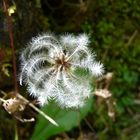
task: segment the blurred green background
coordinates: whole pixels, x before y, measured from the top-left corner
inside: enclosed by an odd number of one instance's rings
[[[33,114],[37,119],[37,121],[32,123],[22,123],[16,120],[3,109],[2,104],[0,110],[0,140],[24,140],[69,140],[140,140],[140,62],[140,0],[6,0],[10,10],[12,22],[11,27],[13,31],[14,44],[17,58],[17,71],[19,68],[19,61],[18,57],[22,49],[23,49],[33,36],[43,32],[53,32],[57,34],[62,34],[68,32],[76,34],[85,32],[90,35],[91,43],[89,47],[97,53],[97,58],[103,62],[106,73],[112,72],[113,76],[109,84],[108,90],[113,94],[109,99],[104,99],[94,96],[88,101],[84,108],[77,110],[62,110],[52,103],[42,108],[42,110],[52,117],[60,126],[56,127],[51,124],[41,116],[34,112]],[[14,87],[13,83],[12,60],[12,52],[9,45],[10,43],[8,36],[8,27],[3,5],[1,0],[0,7],[0,90],[7,92],[13,91]],[[104,88],[108,81],[105,79],[96,84],[96,88]],[[21,94],[29,99],[26,89],[19,87]],[[32,109],[27,109],[24,113],[28,115],[32,113]],[[95,83],[94,78],[93,81]]]

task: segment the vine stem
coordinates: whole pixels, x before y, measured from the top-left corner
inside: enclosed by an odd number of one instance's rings
[[[8,6],[7,0],[3,0],[3,4],[4,10],[6,16],[8,29],[10,44],[10,45],[12,52],[12,59],[13,67],[14,81],[15,95],[18,93],[17,77],[16,79],[17,76],[16,65],[16,58],[14,44],[13,34],[12,27],[12,21],[11,17],[8,12],[9,4]]]
[[[31,103],[24,97],[22,95],[18,94],[17,93],[17,97],[21,99],[26,103],[32,108],[46,119],[52,123],[53,125],[58,126],[59,126],[52,118],[47,115],[42,111]]]

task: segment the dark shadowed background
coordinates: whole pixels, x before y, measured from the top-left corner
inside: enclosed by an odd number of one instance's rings
[[[1,90],[7,93],[13,91],[14,87],[13,81],[12,56],[12,51],[10,47],[9,32],[9,28],[12,29],[16,56],[17,60],[17,72],[19,69],[19,64],[20,62],[18,58],[21,51],[23,49],[33,36],[46,32],[53,32],[57,34],[61,34],[69,32],[76,34],[85,32],[90,35],[91,42],[89,46],[97,55],[97,59],[103,63],[105,68],[105,74],[114,74],[109,81],[106,77],[101,81],[95,81],[93,78],[93,85],[99,88],[106,88],[111,92],[112,96],[107,100],[97,96],[93,96],[81,110],[64,110],[51,103],[41,109],[57,121],[61,126],[57,128],[51,124],[41,116],[28,107],[22,112],[21,116],[33,116],[37,118],[37,121],[30,123],[22,123],[14,118],[14,116],[8,114],[1,105],[0,112],[0,140],[27,140],[74,140],[140,140],[140,61],[140,0],[5,0],[8,6],[11,20],[11,24],[9,25],[4,9],[3,2],[0,2],[0,90]],[[32,101],[33,99],[29,97],[25,87],[18,86],[20,94]],[[4,95],[0,93],[0,98]]]

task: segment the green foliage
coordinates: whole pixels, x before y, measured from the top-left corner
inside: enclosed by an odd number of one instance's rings
[[[101,0],[103,1],[94,1],[93,11],[94,11],[93,17],[94,21],[92,22],[89,18],[82,26],[83,30],[89,32],[89,27],[92,27],[92,43],[91,47],[98,52],[98,56],[102,57],[105,65],[106,71],[114,71],[114,77],[110,89],[116,101],[116,107],[115,105],[116,115],[116,119],[114,123],[108,120],[107,118],[105,105],[101,105],[99,109],[94,111],[94,124],[97,131],[97,134],[101,140],[106,140],[114,138],[124,140],[139,139],[140,137],[137,133],[139,129],[139,125],[137,125],[137,120],[132,119],[135,115],[140,113],[139,105],[135,104],[135,100],[140,100],[138,96],[139,87],[140,69],[139,70],[140,62],[140,41],[139,29],[140,15],[137,14],[140,12],[140,4],[138,0],[132,1],[133,0],[121,1],[112,1],[107,0],[107,1]]]
[[[114,77],[110,87],[110,89],[116,102],[115,111],[115,115],[116,119],[115,122],[108,116],[107,111],[107,107],[105,102],[97,107],[94,103],[94,107],[91,111],[91,116],[93,116],[92,120],[94,121],[93,125],[96,130],[97,135],[100,140],[106,140],[116,138],[122,140],[130,140],[134,138],[139,140],[139,135],[136,134],[138,130],[138,126],[134,127],[137,123],[137,120],[131,119],[136,112],[140,113],[138,104],[137,106],[134,101],[137,97],[137,93],[139,85],[137,84],[139,83],[140,71],[139,67],[140,63],[140,38],[138,30],[139,30],[140,16],[139,14],[140,10],[140,4],[138,0],[116,1],[103,0],[99,1],[94,1],[91,6],[92,7],[92,11],[86,19],[81,26],[81,30],[90,34],[91,36],[91,49],[96,50],[97,54],[102,60],[105,66],[106,72],[114,72]],[[128,130],[130,126],[131,131],[128,136],[127,128]],[[39,127],[40,124],[37,123],[36,127]]]
[[[108,116],[108,109],[105,101],[98,105],[97,104],[96,98],[94,98],[93,107],[92,109],[90,104],[86,109],[82,109],[79,114],[77,111],[58,109],[55,105],[51,104],[41,109],[44,111],[54,119],[61,126],[55,127],[45,120],[42,116],[38,116],[38,121],[36,122],[35,129],[33,133],[32,140],[39,140],[48,139],[49,137],[65,131],[71,131],[72,128],[78,126],[81,120],[87,116],[90,118],[90,123],[95,130],[96,139],[101,140],[107,140],[111,139],[120,140],[140,140],[140,134],[139,132],[140,128],[140,103],[139,105],[140,97],[140,32],[140,0],[82,0],[84,1],[90,1],[89,5],[85,7],[85,12],[81,10],[83,8],[77,6],[78,2],[75,0],[68,0],[59,1],[55,4],[54,0],[37,0],[28,2],[23,0],[20,1],[14,0],[17,9],[12,16],[13,20],[14,28],[13,28],[15,40],[13,40],[18,51],[18,47],[24,47],[26,42],[33,36],[41,32],[45,32],[49,30],[56,32],[66,32],[70,31],[75,33],[80,32],[85,32],[90,34],[91,43],[90,48],[97,52],[97,56],[103,61],[106,72],[113,72],[114,76],[109,88],[116,103],[115,108],[115,117],[113,119]],[[0,33],[4,32],[0,38],[0,45],[7,49],[9,42],[3,37],[7,32],[7,28],[5,28],[5,22],[3,10],[4,9],[0,8],[0,14],[1,26]],[[12,136],[11,132],[7,137],[8,132],[10,132],[10,128],[5,129],[6,119],[4,111],[0,111],[0,117],[1,125],[0,138],[3,137],[4,131],[6,134],[5,140]],[[0,84],[1,88],[5,86],[7,91],[12,86],[8,81],[2,78],[3,72],[0,76]],[[8,65],[11,61],[11,54],[7,54],[5,60],[8,58]],[[47,8],[42,6],[42,1],[45,1]],[[12,76],[10,70],[10,79]],[[4,68],[9,68],[9,65]],[[5,65],[5,62],[1,63]],[[3,86],[1,85],[6,82]]]
[[[55,126],[51,124],[44,119],[40,115],[38,118],[37,126],[36,124],[35,130],[31,139],[34,140],[45,140],[51,136],[58,134],[58,133],[71,130],[72,128],[77,126],[81,123],[80,122],[87,114],[91,109],[93,103],[91,98],[84,107],[85,108],[83,108],[79,110],[68,110],[62,109],[58,107],[53,103],[50,104],[44,107],[42,110],[45,112],[55,120],[59,125],[58,127]]]

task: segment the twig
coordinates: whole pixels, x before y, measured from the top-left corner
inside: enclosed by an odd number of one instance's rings
[[[90,124],[86,118],[85,119],[84,118],[85,122],[87,125],[92,131],[93,132],[95,133],[95,131],[91,124]]]
[[[70,138],[67,134],[67,133],[64,132],[61,134],[64,139],[66,140],[70,140]]]
[[[15,94],[18,93],[18,88],[17,81],[16,76],[17,78],[16,65],[16,59],[14,46],[14,42],[12,28],[12,21],[11,16],[9,16],[8,10],[9,4],[8,6],[7,0],[3,0],[3,4],[4,10],[7,20],[8,29],[9,35],[10,45],[12,52],[12,58],[13,68],[14,78],[14,82],[15,92],[16,90]]]
[[[129,47],[136,36],[138,32],[138,30],[135,30],[132,35],[129,39],[126,45],[126,47]]]
[[[15,136],[14,140],[19,140],[18,136],[18,132],[17,123],[15,123]]]
[[[28,122],[34,122],[36,120],[33,118],[27,119],[23,119],[17,116],[15,116],[16,119],[23,123]]]
[[[109,47],[108,45],[108,49],[107,47],[104,53],[103,54],[101,63],[102,62],[103,63],[108,55],[108,51],[109,52],[111,47],[113,46],[111,44]]]
[[[140,105],[140,100],[136,99],[135,101],[134,99],[134,104]]]
[[[21,95],[19,94],[17,94],[18,97],[24,101],[26,102],[24,103],[26,103],[37,112],[40,114],[53,124],[53,125],[58,126],[58,124],[51,118],[42,111],[35,106],[31,103],[25,98]]]
[[[1,103],[2,102],[6,102],[4,99],[0,98]]]

